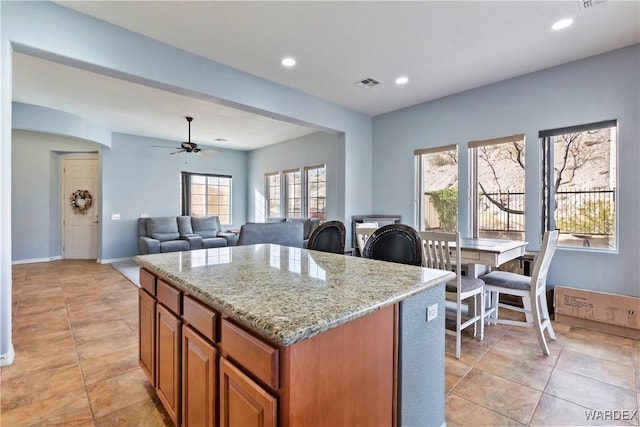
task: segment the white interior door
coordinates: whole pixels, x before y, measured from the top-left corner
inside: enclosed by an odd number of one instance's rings
[[[63,258],[74,259],[97,259],[97,236],[99,213],[98,205],[99,199],[97,181],[97,158],[64,158],[63,163]],[[77,190],[87,190],[91,198],[91,206],[84,210],[79,209],[74,210],[71,203],[71,197]],[[77,202],[80,206],[86,205],[86,199],[76,198]]]

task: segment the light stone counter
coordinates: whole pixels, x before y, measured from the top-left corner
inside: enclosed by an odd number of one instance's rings
[[[137,256],[133,259],[140,265],[242,324],[281,345],[287,346],[316,335],[378,309],[402,301],[454,278],[454,273],[443,271],[275,245],[264,244]]]

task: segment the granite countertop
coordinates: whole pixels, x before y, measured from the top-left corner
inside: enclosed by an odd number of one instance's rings
[[[287,346],[316,335],[385,306],[391,305],[455,278],[455,274],[450,272],[276,245],[263,244],[220,248],[137,256],[133,259],[141,266],[161,277],[238,322],[281,345]]]

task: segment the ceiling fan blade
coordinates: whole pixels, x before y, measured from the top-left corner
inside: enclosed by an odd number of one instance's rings
[[[171,155],[181,153],[187,151],[183,149],[179,149],[179,150],[169,153]]]
[[[204,150],[209,151],[215,154],[223,153],[221,152],[223,151],[222,149],[214,148],[200,148],[200,150]]]
[[[165,148],[176,149],[176,147],[165,146],[161,146],[153,145],[150,147],[161,148]]]
[[[198,149],[197,154],[198,154],[204,157],[209,158],[210,156],[209,154],[204,151],[202,150],[204,149]]]

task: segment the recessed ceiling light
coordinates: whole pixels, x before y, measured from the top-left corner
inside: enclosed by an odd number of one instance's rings
[[[568,27],[573,23],[573,19],[569,18],[565,18],[558,21],[553,24],[551,28],[554,30],[560,30]]]
[[[407,83],[408,83],[409,79],[407,77],[403,76],[402,77],[398,77],[395,81],[395,83],[399,85],[403,85]]]
[[[296,60],[290,57],[283,58],[281,62],[283,66],[287,67],[291,67],[295,66],[296,62]]]

